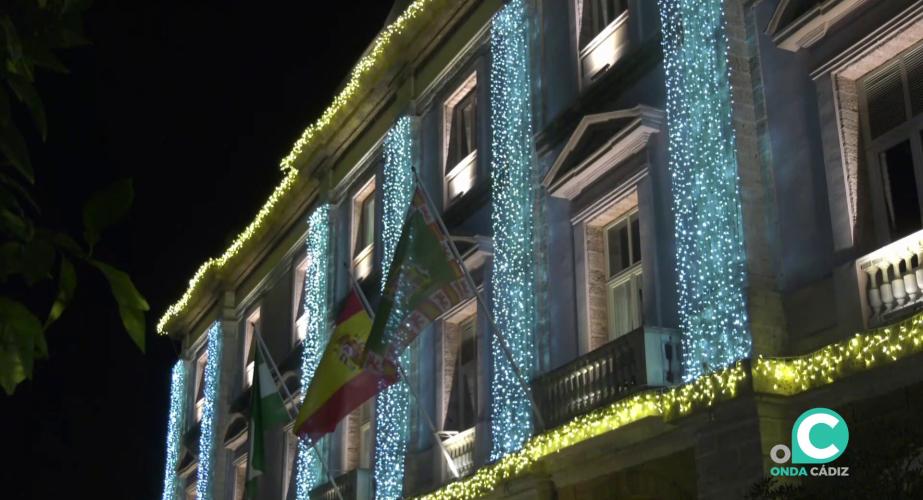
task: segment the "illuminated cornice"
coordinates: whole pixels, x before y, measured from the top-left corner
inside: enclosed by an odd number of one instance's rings
[[[667,421],[688,415],[699,409],[709,407],[720,401],[731,399],[746,391],[781,396],[792,396],[885,364],[889,364],[923,351],[923,312],[894,325],[857,334],[846,340],[831,344],[809,354],[787,358],[758,358],[753,365],[745,360],[721,371],[702,376],[687,384],[662,390],[648,390],[616,402],[604,408],[579,416],[562,426],[534,437],[522,449],[478,470],[470,477],[449,484],[420,498],[429,500],[444,499],[470,499],[487,495],[503,482],[529,472],[543,458],[646,418],[657,417]]]

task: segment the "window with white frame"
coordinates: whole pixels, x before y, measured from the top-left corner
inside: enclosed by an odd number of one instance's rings
[[[861,88],[864,95],[864,111],[861,115],[869,163],[877,172],[881,188],[877,194],[883,202],[884,213],[891,239],[895,240],[923,228],[923,196],[923,109],[923,43],[911,48],[863,78]]]
[[[294,314],[294,338],[293,340],[296,344],[303,341],[307,335],[308,317],[304,302],[305,280],[307,268],[309,264],[309,258],[305,257],[295,268],[293,290],[294,302],[293,306]]]
[[[352,232],[353,238],[353,262],[354,278],[360,281],[369,276],[373,270],[376,216],[375,199],[375,187],[374,178],[360,189],[353,199],[353,228]]]
[[[477,178],[477,152],[478,130],[477,95],[477,79],[475,71],[451,95],[444,104],[444,149],[445,181],[445,198],[447,206],[474,188]]]
[[[478,393],[477,386],[477,370],[478,366],[477,347],[477,322],[476,307],[474,313],[467,316],[457,323],[445,325],[453,331],[451,336],[454,343],[454,357],[446,355],[449,370],[447,383],[448,387],[448,403],[443,430],[450,432],[462,432],[474,426],[476,422]]]
[[[245,327],[242,364],[244,368],[243,374],[244,378],[243,382],[245,390],[252,385],[255,365],[255,359],[254,352],[256,348],[255,341],[255,335],[259,335],[260,323],[260,310],[256,309],[247,319]]]
[[[604,238],[607,270],[608,318],[610,339],[614,339],[642,326],[642,281],[640,227],[637,209],[617,220],[604,229]]]
[[[234,500],[243,500],[246,488],[247,470],[247,454],[245,453],[234,462]]]
[[[195,366],[195,421],[197,422],[201,421],[205,403],[205,393],[204,380],[205,372],[208,356],[207,347],[203,346],[200,353],[196,359]]]

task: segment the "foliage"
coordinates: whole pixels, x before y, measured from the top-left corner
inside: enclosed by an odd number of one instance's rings
[[[49,356],[45,334],[73,300],[78,281],[77,269],[95,269],[103,275],[110,286],[125,329],[138,347],[144,351],[145,313],[150,308],[127,274],[93,257],[94,249],[105,230],[126,216],[133,200],[133,187],[130,180],[119,181],[93,195],[83,209],[83,243],[63,232],[42,227],[38,221],[41,211],[32,194],[35,188],[36,177],[26,140],[15,119],[18,109],[28,112],[38,136],[45,142],[48,130],[43,101],[35,87],[36,73],[40,69],[64,73],[67,69],[54,52],[87,43],[82,34],[82,16],[89,2],[77,0],[10,0],[0,14],[0,195],[0,284],[4,285],[0,299],[0,383],[7,394],[11,394],[19,383],[32,377],[35,361]],[[46,300],[50,305],[32,299],[50,287],[53,291]]]

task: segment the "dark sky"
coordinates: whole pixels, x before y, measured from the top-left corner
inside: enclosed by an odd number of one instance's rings
[[[118,178],[133,177],[137,197],[129,221],[104,235],[98,257],[128,271],[151,305],[147,354],[141,354],[126,337],[105,283],[86,269],[80,269],[76,303],[49,332],[50,359],[37,364],[35,380],[21,384],[13,398],[0,395],[3,455],[15,465],[2,468],[4,498],[159,498],[162,487],[169,369],[177,357],[175,344],[152,333],[158,317],[183,291],[190,276],[207,257],[218,255],[250,220],[281,178],[278,164],[305,127],[322,112],[358,57],[382,26],[392,2],[384,0],[321,2],[185,1],[122,2],[97,2],[84,18],[91,46],[68,51],[63,58],[72,71],[67,75],[41,73],[37,80],[48,112],[49,136],[46,145],[31,141],[43,222],[80,236],[80,207],[93,191]]]

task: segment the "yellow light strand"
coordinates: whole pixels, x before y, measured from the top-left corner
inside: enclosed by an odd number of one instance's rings
[[[219,258],[211,258],[202,264],[190,280],[186,290],[177,302],[168,307],[157,323],[157,333],[166,334],[168,324],[182,313],[188,306],[199,289],[205,276],[210,272],[214,272],[226,265],[228,261],[238,254],[257,232],[284,196],[290,192],[295,183],[298,172],[294,165],[297,158],[318,136],[321,132],[327,130],[342,111],[348,109],[354,102],[356,97],[362,94],[363,86],[373,82],[365,82],[375,69],[387,69],[390,65],[386,64],[388,57],[396,56],[400,51],[395,39],[414,25],[410,23],[415,20],[422,24],[421,14],[437,0],[416,0],[392,23],[383,30],[374,40],[370,51],[358,61],[351,73],[348,83],[316,121],[306,128],[294,145],[291,151],[280,163],[286,175],[261,208],[254,220],[235,239],[227,250]],[[432,8],[428,12],[437,13],[440,9]]]

